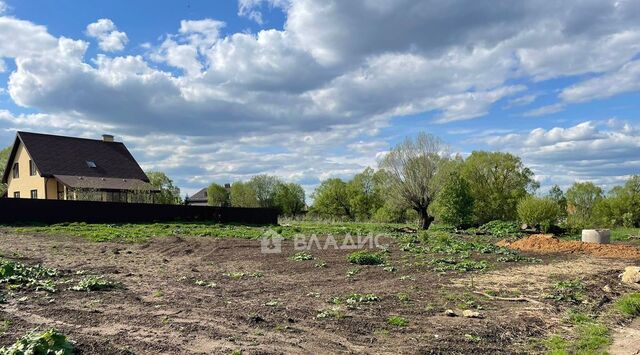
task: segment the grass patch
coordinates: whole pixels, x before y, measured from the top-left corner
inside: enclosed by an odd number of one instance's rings
[[[88,276],[79,281],[77,285],[70,288],[75,291],[83,291],[87,292],[96,291],[106,291],[118,288],[121,286],[117,283],[107,280],[102,276]]]
[[[273,231],[285,238],[290,239],[297,235],[330,235],[334,236],[383,234],[390,236],[397,236],[404,235],[403,228],[409,226],[405,224],[388,224],[345,222],[338,223],[298,221],[286,221],[287,225],[277,226],[256,226],[197,222],[165,223],[113,224],[64,223],[49,225],[3,226],[3,230],[11,233],[56,235],[81,237],[94,242],[116,241],[132,243],[146,242],[152,237],[192,236],[203,237],[259,239],[268,231]]]
[[[385,259],[382,253],[377,252],[373,252],[362,250],[356,251],[350,254],[346,259],[351,263],[361,265],[381,265],[385,263]]]
[[[407,326],[409,322],[408,321],[406,318],[399,316],[391,316],[387,318],[387,324],[398,327],[403,327]]]
[[[5,355],[44,354],[67,355],[74,354],[75,351],[74,346],[64,335],[55,329],[51,329],[41,333],[37,333],[33,331],[18,339],[13,345],[8,348],[0,348],[0,354]]]
[[[633,317],[640,317],[640,293],[632,293],[623,296],[615,302],[615,308],[622,313],[628,316]]]
[[[570,322],[575,324],[575,333],[573,337],[562,337],[558,335],[553,335],[541,342],[549,354],[554,354],[558,355],[565,354],[597,354],[606,353],[606,349],[612,342],[610,330],[604,325],[583,314],[575,313],[569,318]]]

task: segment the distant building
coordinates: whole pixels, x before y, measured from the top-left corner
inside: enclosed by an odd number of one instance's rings
[[[149,183],[149,179],[123,143],[115,142],[113,136],[104,135],[102,140],[86,139],[25,132],[18,132],[1,181],[7,184],[7,198],[47,199],[52,200],[79,200],[121,202],[135,202],[152,203],[158,190]]]
[[[193,206],[208,206],[208,187],[206,187],[193,194],[192,196],[188,196],[185,200],[185,204]],[[230,191],[231,185],[227,183],[224,186],[228,194]]]

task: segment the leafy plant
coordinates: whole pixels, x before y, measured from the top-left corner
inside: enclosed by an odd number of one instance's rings
[[[615,302],[615,308],[624,314],[632,317],[636,317],[640,316],[640,293],[632,293],[623,296]]]
[[[370,303],[380,301],[380,297],[374,294],[350,294],[346,299],[346,304],[363,303]]]
[[[217,284],[213,282],[209,282],[204,280],[197,280],[193,283],[195,283],[195,285],[209,288],[214,288],[218,285]]]
[[[510,236],[516,236],[520,235],[520,228],[516,222],[510,222],[498,220],[494,220],[483,225],[479,229],[479,231],[484,232],[493,236],[500,238]]]
[[[74,354],[75,350],[73,344],[67,340],[66,336],[55,329],[51,329],[41,333],[37,333],[33,331],[18,339],[13,345],[8,348],[0,348],[0,354],[5,355],[24,355],[28,354],[41,355],[69,355]]]
[[[467,272],[470,271],[483,270],[487,268],[488,266],[487,262],[483,260],[479,261],[468,259],[444,258],[441,258],[433,260],[433,261],[430,263],[434,265],[433,270],[438,272],[455,271]]]
[[[356,251],[350,254],[346,259],[351,263],[361,265],[379,265],[384,264],[385,260],[384,256],[380,253],[366,251],[361,249],[360,251]]]
[[[547,299],[551,299],[562,302],[581,303],[584,297],[584,284],[579,280],[566,280],[564,281],[560,281],[555,284],[552,289],[552,292],[546,296]]]
[[[303,261],[312,260],[315,258],[310,253],[306,252],[298,252],[291,257],[292,260],[297,261]]]
[[[332,308],[320,311],[315,318],[320,319],[332,318],[337,319],[342,319],[346,317],[345,313],[338,307],[334,307]]]
[[[44,290],[50,292],[55,292],[55,285],[51,278],[58,276],[58,272],[56,269],[44,267],[40,265],[31,266],[18,262],[0,259],[0,284],[4,283],[18,287],[34,288],[37,290]]]
[[[105,291],[117,288],[121,285],[114,282],[107,280],[102,276],[89,276],[79,281],[77,285],[70,288],[75,291],[84,291],[88,292],[93,291]]]
[[[404,327],[408,325],[409,322],[404,317],[398,316],[391,316],[387,318],[387,324],[394,326],[400,327]]]

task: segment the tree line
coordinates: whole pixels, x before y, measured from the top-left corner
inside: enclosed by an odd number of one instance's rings
[[[252,177],[249,181],[245,182],[238,181],[231,184],[229,189],[217,183],[213,183],[208,187],[207,192],[208,203],[210,206],[229,207],[251,207],[274,208],[279,210],[282,215],[293,216],[300,214],[306,209],[305,192],[301,185],[294,183],[289,183],[282,181],[279,177],[263,174]]]
[[[432,222],[463,228],[481,225],[495,220],[518,221],[546,231],[557,226],[574,230],[589,228],[621,226],[640,227],[640,176],[633,176],[622,186],[615,187],[607,193],[591,182],[576,182],[566,192],[556,185],[546,193],[538,193],[540,185],[534,178],[534,173],[522,163],[521,159],[513,154],[501,152],[473,151],[467,158],[450,154],[447,145],[437,137],[420,132],[414,140],[409,138],[396,146],[379,162],[378,171],[368,168],[347,181],[335,178],[323,181],[314,192],[314,203],[309,212],[315,216],[353,220],[370,220],[380,222],[400,222],[418,220],[420,228],[428,228]]]

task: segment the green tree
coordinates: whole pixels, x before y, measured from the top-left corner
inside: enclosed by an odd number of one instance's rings
[[[547,195],[549,199],[558,205],[559,209],[560,217],[566,217],[567,213],[567,200],[564,191],[557,185],[553,185],[550,189]]]
[[[448,149],[447,145],[440,139],[432,135],[424,133],[419,133],[414,140],[408,138],[403,142],[394,147],[380,162],[380,168],[386,172],[388,177],[386,198],[395,200],[395,205],[403,205],[416,211],[419,216],[419,224],[422,229],[428,229],[434,218],[429,212],[429,207],[437,195],[438,187],[435,178],[442,163],[445,158],[443,157]]]
[[[363,172],[356,175],[347,184],[347,191],[350,207],[353,212],[355,218],[359,220],[369,220],[373,215],[384,203],[384,199],[382,195],[382,186],[384,174],[377,173],[368,166]]]
[[[289,216],[294,216],[303,212],[306,206],[305,199],[305,192],[301,185],[294,183],[278,183],[275,189],[274,200],[275,206],[279,209],[282,214]]]
[[[150,181],[150,184],[156,188],[158,188],[160,191],[154,198],[155,203],[162,204],[180,204],[181,202],[180,190],[174,183],[165,173],[161,172],[147,172],[146,174]]]
[[[267,208],[271,208],[276,207],[274,199],[275,199],[276,189],[281,182],[277,177],[264,174],[254,176],[248,183],[251,188],[255,191],[256,198],[257,198],[259,207]]]
[[[549,198],[541,198],[532,196],[528,196],[519,202],[517,208],[518,217],[519,221],[533,227],[540,228],[543,232],[548,232],[552,226],[557,224],[560,213],[560,208],[557,202]]]
[[[229,193],[225,187],[219,184],[213,183],[207,188],[207,193],[208,205],[211,206],[224,207],[229,206],[230,200]]]
[[[580,183],[576,182],[568,189],[566,195],[567,201],[568,223],[572,228],[577,229],[583,228],[596,227],[597,220],[596,222],[595,210],[596,206],[603,198],[603,190],[591,182],[586,182]]]
[[[235,182],[231,185],[230,194],[230,198],[231,206],[236,207],[260,207],[259,202],[257,198],[256,193],[252,186],[248,183],[239,182]]]
[[[354,214],[351,208],[347,190],[347,184],[342,180],[338,178],[332,178],[321,182],[321,183],[315,190],[313,194],[314,202],[312,209],[312,212],[324,217],[333,217],[346,218],[352,220],[354,219]]]
[[[475,202],[474,213],[474,223],[483,224],[493,220],[515,221],[517,217],[516,207],[520,200],[536,190],[540,186],[534,179],[534,174],[530,169],[524,166],[519,157],[508,153],[479,151],[474,151],[465,161],[462,167],[462,177],[468,181]]]
[[[0,151],[0,175],[1,177],[4,173],[7,163],[10,154],[12,149],[12,145],[1,150]],[[0,196],[1,196],[6,192],[7,188],[6,184],[2,183],[0,183]]]
[[[468,182],[456,171],[449,172],[447,180],[440,190],[434,204],[434,211],[438,222],[443,224],[450,225],[457,227],[467,227],[472,223],[474,206],[474,200],[471,194],[471,190]]]

